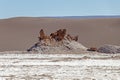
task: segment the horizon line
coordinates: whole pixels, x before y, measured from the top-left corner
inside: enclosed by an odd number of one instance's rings
[[[0,19],[6,19],[19,18],[98,18],[96,17],[101,18],[99,17],[104,18],[104,17],[107,18],[115,18],[113,17],[117,18],[118,17],[119,19],[120,15],[91,15],[81,16],[77,15],[79,16],[75,15],[76,16],[72,15],[70,16],[15,16],[11,17],[1,18]]]

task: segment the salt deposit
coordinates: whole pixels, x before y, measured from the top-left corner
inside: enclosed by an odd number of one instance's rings
[[[43,43],[39,43],[36,47],[35,45],[30,48],[31,51],[42,53],[57,53],[55,52],[59,53],[62,53],[67,52],[65,53],[69,52],[73,52],[77,51],[75,52],[80,51],[86,50],[88,49],[81,44],[75,41],[71,41],[63,40],[60,45],[59,43],[55,46],[47,45],[43,45]]]
[[[79,54],[40,54],[31,54],[27,52],[13,51],[7,52],[7,51],[5,52],[0,52],[0,80],[119,80],[120,78],[120,54],[100,54],[96,52],[79,52]]]

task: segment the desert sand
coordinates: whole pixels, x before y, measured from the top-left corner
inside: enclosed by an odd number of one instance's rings
[[[4,51],[21,50],[25,50],[27,49],[36,42],[38,41],[38,38],[40,29],[44,29],[47,34],[49,34],[52,32],[57,30],[58,29],[63,28],[67,29],[68,33],[69,33],[74,36],[74,35],[78,35],[79,37],[79,42],[85,46],[88,47],[98,47],[104,44],[107,44],[120,45],[120,35],[119,37],[120,31],[120,18],[97,18],[91,19],[93,18],[87,19],[82,19],[76,18],[78,19],[72,18],[52,18],[28,17],[15,17],[17,18],[1,19],[0,20],[0,51]]]

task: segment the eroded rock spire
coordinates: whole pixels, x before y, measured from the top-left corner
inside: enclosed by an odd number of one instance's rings
[[[39,38],[39,42],[38,42],[30,48],[29,47],[28,51],[35,51],[42,52],[46,52],[51,51],[49,52],[54,51],[52,52],[57,51],[61,51],[59,52],[64,51],[66,51],[79,49],[84,50],[87,48],[85,47],[76,41],[78,41],[78,36],[72,36],[69,34],[67,34],[67,30],[65,29],[60,29],[55,32],[53,32],[49,35],[46,35],[43,29],[41,29],[39,33],[39,37],[37,38]]]

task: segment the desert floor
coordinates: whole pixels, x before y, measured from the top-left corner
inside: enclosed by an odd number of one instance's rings
[[[82,54],[40,54],[23,52],[15,51],[7,52],[0,52],[0,80],[119,80],[120,78],[120,54],[107,54],[92,52],[79,52]],[[24,54],[21,54],[22,53]]]

